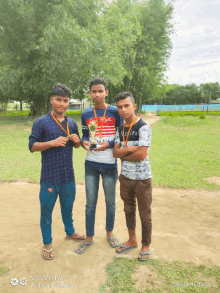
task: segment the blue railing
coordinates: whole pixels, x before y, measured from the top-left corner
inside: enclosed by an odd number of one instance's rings
[[[205,104],[203,105],[142,105],[142,110],[145,111],[156,112],[175,111],[215,111],[220,111],[220,104]]]

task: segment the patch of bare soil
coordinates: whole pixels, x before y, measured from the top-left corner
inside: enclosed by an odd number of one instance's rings
[[[149,289],[153,289],[156,287],[161,285],[162,283],[162,279],[158,280],[158,277],[156,273],[149,268],[145,266],[139,266],[135,273],[132,276],[132,280],[136,281],[134,288],[145,291],[144,290],[147,288]]]
[[[160,116],[156,116],[156,115],[152,113],[147,113],[149,114],[138,114],[138,117],[142,118],[144,120],[149,122],[149,124],[152,124],[162,119],[161,118]]]
[[[107,276],[105,270],[106,265],[115,257],[122,257],[115,253],[114,249],[110,247],[106,239],[105,228],[105,202],[103,189],[101,184],[96,212],[96,216],[94,244],[82,255],[75,253],[75,248],[78,243],[66,239],[60,211],[58,199],[53,212],[53,223],[52,227],[54,260],[46,261],[41,258],[42,240],[40,226],[39,184],[32,184],[24,182],[7,182],[0,184],[0,213],[1,217],[0,226],[0,237],[1,241],[0,252],[0,267],[10,267],[10,272],[0,277],[0,293],[47,292],[51,293],[66,292],[95,293],[106,280]],[[152,218],[153,216],[152,251],[152,258],[160,258],[170,261],[176,260],[185,261],[191,261],[197,264],[204,264],[210,266],[220,264],[219,248],[220,244],[220,227],[219,223],[220,217],[220,191],[213,191],[155,188],[153,190]],[[76,198],[73,210],[74,225],[77,232],[85,233],[85,186],[81,184],[76,184]],[[128,237],[123,209],[123,203],[120,197],[119,188],[119,183],[116,185],[116,218],[114,231],[121,242],[126,241]],[[124,257],[136,258],[141,247],[141,224],[137,214],[137,238],[139,247],[128,252]],[[152,275],[148,268],[144,267],[151,286],[156,286],[156,276]],[[21,282],[13,287],[10,282],[14,278]],[[25,283],[24,278],[28,281],[26,285],[21,285]]]
[[[19,178],[21,179],[17,179],[12,182],[19,182],[23,184],[29,183],[33,183],[32,182],[30,178]]]
[[[210,183],[214,183],[215,184],[220,185],[220,177],[215,176],[206,178],[203,179]]]

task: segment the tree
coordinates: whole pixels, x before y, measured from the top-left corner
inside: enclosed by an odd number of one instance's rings
[[[206,103],[208,104],[211,100],[215,100],[219,98],[220,96],[220,87],[218,82],[214,82],[216,83],[210,83],[200,84],[200,91],[203,98]]]
[[[138,108],[140,110],[143,103],[145,103],[149,101],[162,90],[165,79],[164,75],[171,50],[171,45],[170,36],[172,32],[172,25],[170,22],[172,15],[173,7],[171,3],[166,3],[162,0],[150,0],[148,1],[137,1],[138,9],[139,11],[138,18],[141,28],[141,32],[138,36],[136,43],[132,61],[129,66],[131,70],[126,70],[132,73],[131,77],[125,75],[124,82],[125,86],[133,92],[137,100]]]
[[[138,102],[139,109],[142,103],[163,92],[164,73],[171,47],[169,37],[173,28],[170,22],[172,11],[172,5],[162,0],[119,0],[115,1],[93,0],[37,0],[0,0],[1,9],[0,14],[1,23],[0,30],[0,46],[1,50],[0,57],[0,80],[4,94],[17,100],[29,102],[33,113],[34,109],[40,114],[48,110],[49,106],[49,97],[52,85],[57,82],[65,83],[72,89],[74,97],[83,99],[88,91],[88,84],[91,79],[98,76],[105,77],[110,85],[111,92],[116,94],[122,90],[131,90]]]

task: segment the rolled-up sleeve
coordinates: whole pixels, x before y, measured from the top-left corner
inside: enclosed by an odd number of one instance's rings
[[[29,150],[32,152],[31,150],[33,145],[34,145],[34,143],[38,142],[42,142],[43,132],[43,126],[41,122],[42,121],[36,120],[33,125],[31,135],[29,137]]]

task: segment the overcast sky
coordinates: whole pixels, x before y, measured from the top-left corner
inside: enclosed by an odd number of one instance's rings
[[[169,83],[175,83],[183,85],[191,83],[199,84],[209,82],[220,82],[220,4],[220,0],[210,1],[212,0],[176,0],[174,6],[174,27],[176,32],[172,39],[173,48],[167,73]]]

